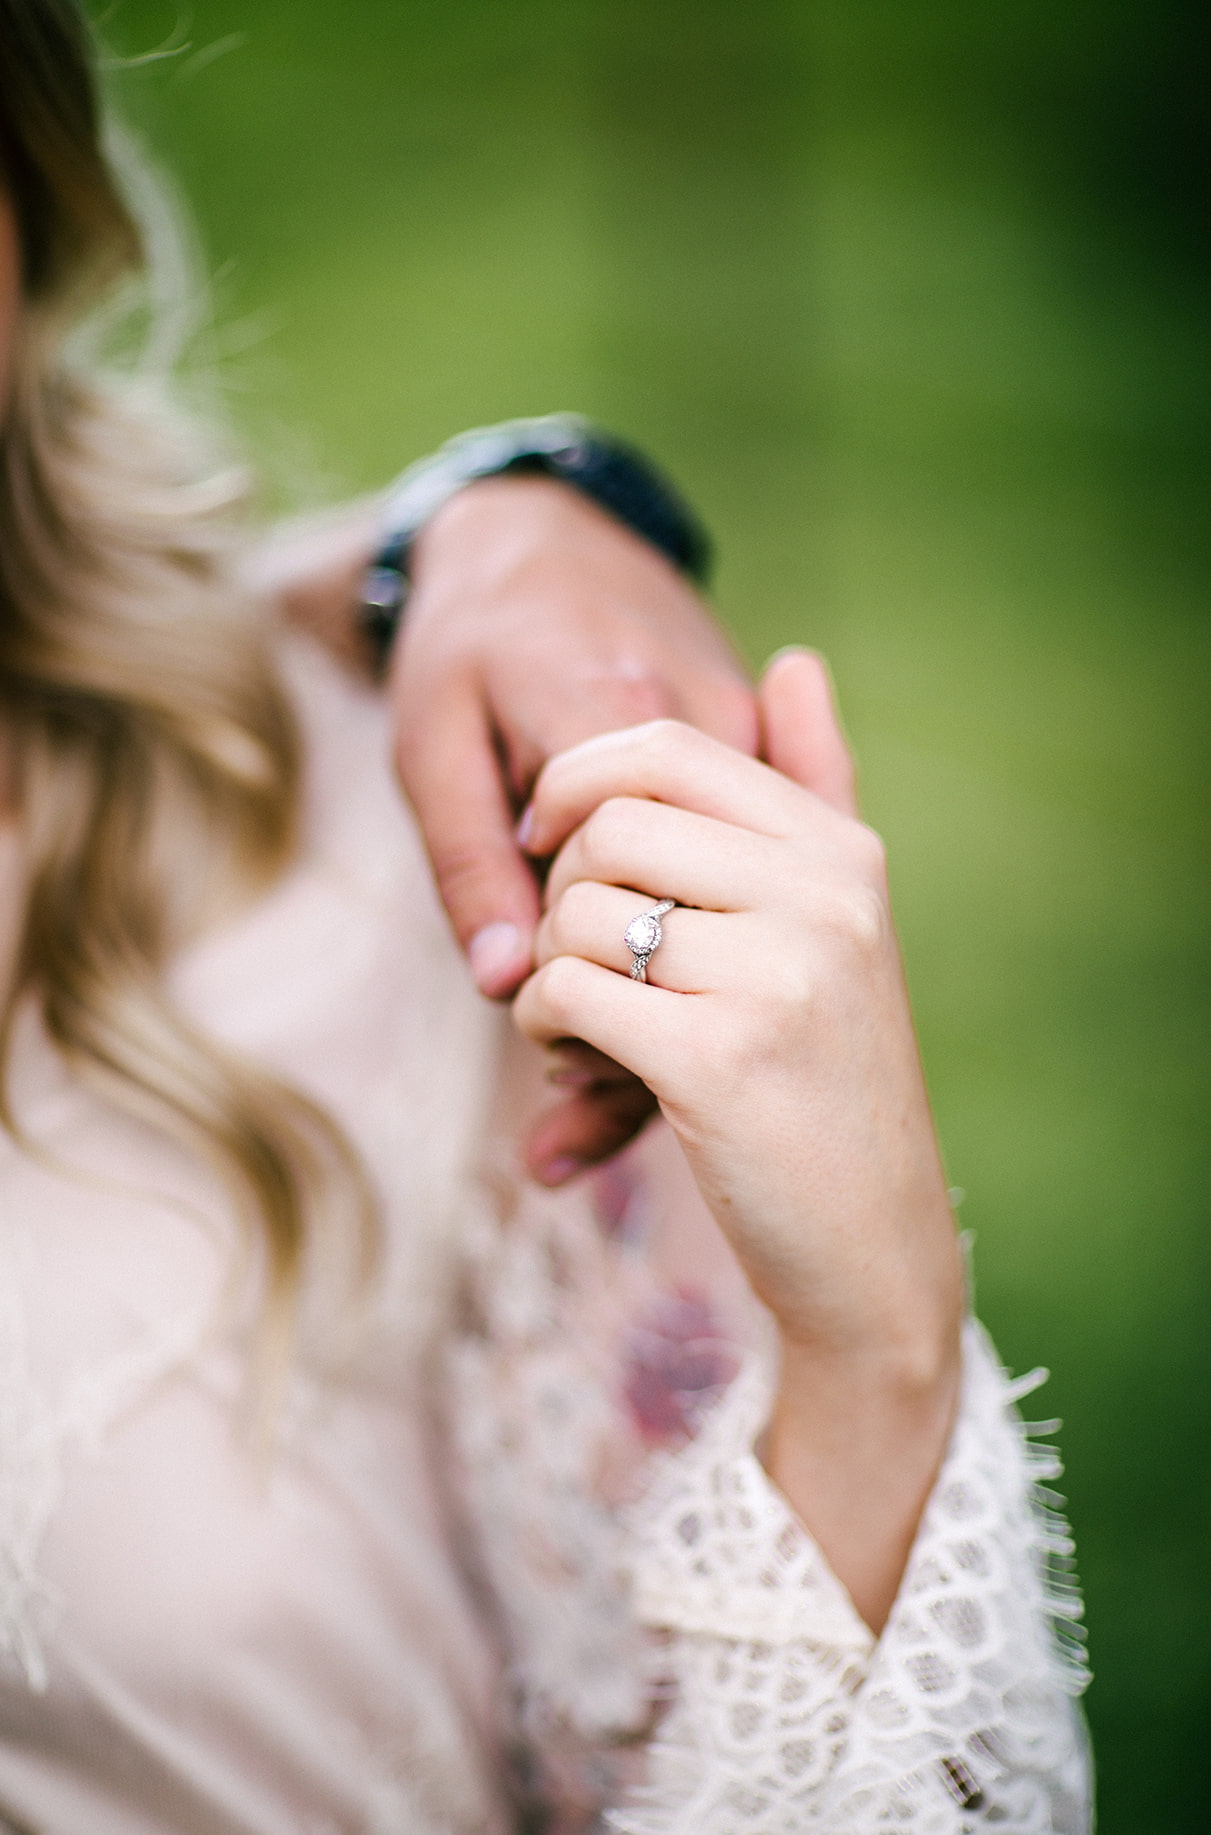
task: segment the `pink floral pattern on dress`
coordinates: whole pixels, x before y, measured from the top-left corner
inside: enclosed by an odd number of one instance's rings
[[[658,1293],[631,1328],[624,1347],[623,1393],[633,1422],[647,1446],[675,1447],[692,1437],[707,1410],[717,1401],[737,1373],[740,1359],[736,1347],[728,1341],[706,1294],[684,1287]]]

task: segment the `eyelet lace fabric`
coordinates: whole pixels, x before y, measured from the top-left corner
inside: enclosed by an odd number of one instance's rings
[[[501,1606],[524,1740],[538,1755],[532,1779],[560,1829],[609,1829],[616,1835],[794,1835],[815,1828],[833,1835],[1088,1835],[1089,1763],[1077,1697],[1087,1681],[1068,1533],[1047,1484],[1060,1470],[1055,1451],[1030,1440],[1014,1406],[1044,1375],[1011,1382],[977,1323],[965,1327],[963,1393],[950,1447],[926,1509],[891,1618],[877,1643],[807,1531],[754,1455],[771,1404],[770,1360],[750,1354],[737,1377],[684,1432],[653,1452],[651,1436],[628,1434],[625,1311],[659,1306],[635,1271],[564,1204],[540,1222],[515,1216],[505,1238],[479,1238],[476,1324],[456,1353],[458,1418],[486,1575]],[[631,1504],[618,1508],[618,1471],[629,1461]]]
[[[633,1807],[613,1812],[608,1824],[625,1835],[786,1835],[803,1830],[968,1835],[992,1827],[1019,1835],[1085,1835],[1090,1817],[1086,1742],[1075,1700],[1089,1678],[1078,1633],[1080,1598],[1068,1574],[1072,1544],[1044,1481],[1059,1474],[1055,1453],[1031,1443],[1013,1405],[1042,1375],[1010,1383],[980,1327],[971,1321],[965,1331],[963,1396],[950,1448],[920,1526],[893,1614],[875,1646],[813,1541],[762,1471],[752,1452],[753,1428],[765,1419],[755,1372],[738,1384],[697,1442],[666,1464],[633,1517],[639,1615],[668,1639],[660,1657],[674,1701],[649,1754],[649,1778]]]

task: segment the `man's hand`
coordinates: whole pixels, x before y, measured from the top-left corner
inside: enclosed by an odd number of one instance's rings
[[[508,997],[530,971],[541,900],[538,880],[513,831],[545,760],[598,733],[666,716],[683,721],[751,755],[758,747],[758,714],[751,684],[733,649],[690,585],[662,555],[568,486],[549,479],[517,476],[487,479],[462,489],[428,524],[412,552],[412,588],[388,678],[399,778],[417,814],[442,898],[480,988],[494,998]],[[253,572],[256,585],[279,600],[288,619],[310,630],[346,661],[366,660],[351,619],[358,581],[373,545],[376,513],[368,503],[284,532],[264,549]],[[655,1101],[636,1078],[585,1046],[569,1046],[556,1054],[550,1078],[561,1093],[526,1148],[531,1168],[553,1185],[625,1144],[652,1111]]]

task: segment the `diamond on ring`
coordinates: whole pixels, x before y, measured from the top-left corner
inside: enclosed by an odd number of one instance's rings
[[[642,982],[646,981],[647,966],[652,955],[662,942],[663,933],[659,919],[676,905],[674,900],[666,899],[634,918],[627,927],[623,939],[632,955],[631,978]]]

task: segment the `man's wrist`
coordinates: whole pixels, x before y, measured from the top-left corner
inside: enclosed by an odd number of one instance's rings
[[[411,566],[412,586],[408,614],[410,623],[422,605],[433,599],[445,600],[448,587],[463,593],[496,586],[536,558],[582,545],[590,532],[600,531],[605,513],[560,481],[537,474],[506,474],[471,482],[445,503],[424,526],[413,545]]]
[[[669,481],[637,451],[610,434],[573,415],[553,415],[470,431],[448,442],[440,451],[410,466],[388,493],[381,546],[363,575],[358,621],[382,668],[386,663],[411,587],[415,551],[422,532],[445,507],[474,484],[494,478],[544,477],[569,487],[658,550],[690,578],[702,583],[709,567],[710,542],[700,522]]]

